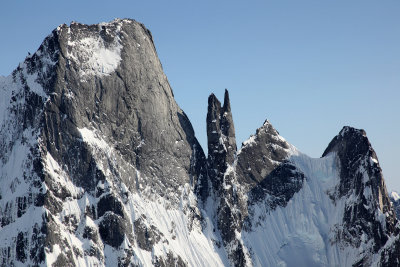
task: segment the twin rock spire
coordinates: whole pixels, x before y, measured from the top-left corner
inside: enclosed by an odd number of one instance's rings
[[[228,90],[225,89],[224,102],[222,108],[220,102],[214,94],[211,94],[208,99],[207,127],[208,147],[208,162],[210,169],[209,175],[215,189],[220,188],[223,177],[219,177],[224,174],[227,167],[227,165],[232,165],[234,161],[237,149],[235,136],[235,132],[231,110]]]

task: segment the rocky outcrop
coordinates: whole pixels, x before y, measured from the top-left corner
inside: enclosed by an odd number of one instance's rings
[[[261,128],[259,128],[253,136],[243,144],[238,156],[236,171],[239,183],[242,185],[248,195],[249,206],[255,202],[264,200],[268,195],[269,208],[274,209],[277,205],[284,206],[302,187],[304,175],[289,159],[295,148],[283,139],[270,123],[267,119]]]
[[[237,238],[237,234],[241,231],[243,219],[242,211],[244,211],[243,202],[243,198],[240,191],[236,189],[237,182],[235,177],[234,168],[236,157],[236,143],[233,119],[232,116],[228,91],[225,89],[224,102],[223,107],[214,94],[210,95],[208,101],[207,126],[208,148],[208,177],[211,182],[212,194],[212,198],[216,205],[216,212],[215,219],[225,248],[232,265],[239,266],[244,266],[246,262],[245,250],[240,239]]]
[[[346,127],[334,138],[320,159],[313,159],[303,154],[281,137],[267,120],[237,151],[234,126],[228,91],[226,89],[223,105],[213,94],[209,97],[207,119],[208,153],[207,160],[196,138],[189,119],[176,103],[156,52],[151,34],[141,23],[127,19],[117,19],[109,23],[90,25],[75,23],[58,27],[44,41],[36,53],[30,56],[8,77],[0,79],[0,266],[76,266],[263,266],[295,265],[300,266],[397,266],[400,259],[399,225],[387,192],[377,157],[363,130]]]
[[[173,99],[173,94],[156,53],[151,34],[142,24],[129,20],[118,20],[108,24],[96,25],[85,25],[73,22],[70,27],[63,25],[53,34],[60,51],[57,64],[57,75],[53,85],[48,88],[51,99],[46,105],[44,141],[49,152],[56,161],[65,162],[71,176],[75,177],[75,183],[87,190],[94,191],[98,181],[104,180],[103,174],[97,170],[90,155],[90,148],[79,146],[83,128],[99,136],[118,153],[123,161],[129,164],[123,168],[139,171],[141,175],[131,180],[122,174],[121,179],[131,190],[148,189],[154,193],[175,198],[174,192],[182,185],[186,183],[196,184],[201,171],[195,166],[205,157],[194,135],[192,127],[186,116]],[[76,162],[75,158],[85,158],[85,154],[87,160]],[[111,57],[103,60],[102,56]],[[196,157],[196,162],[190,161]]]
[[[358,247],[361,243],[361,236],[365,234],[374,240],[374,253],[381,249],[395,230],[397,221],[389,199],[382,173],[376,154],[367,138],[364,130],[360,130],[350,127],[344,127],[338,135],[332,140],[323,154],[325,156],[332,152],[336,153],[340,166],[340,181],[334,192],[331,192],[331,197],[335,200],[345,197],[354,200],[346,202],[344,217],[344,225],[343,230],[338,230],[338,239],[343,240]],[[381,224],[381,214],[386,214],[384,224]]]
[[[211,181],[213,189],[218,191],[222,190],[224,179],[224,175],[228,167],[233,165],[234,160],[236,156],[236,149],[237,151],[235,133],[228,92],[229,91],[225,90],[224,103],[221,108],[221,104],[214,94],[210,95],[208,100],[207,125],[208,153],[208,162],[209,178]]]
[[[22,223],[29,229],[42,229],[37,233],[33,230],[13,236],[3,242],[0,249],[3,254],[10,250],[18,252],[18,257],[2,257],[4,265],[13,265],[14,260],[29,264],[38,264],[58,252],[55,264],[73,264],[86,255],[96,258],[97,264],[105,263],[105,244],[119,251],[119,262],[134,259],[136,253],[125,253],[123,246],[134,246],[132,211],[125,208],[132,194],[138,194],[144,199],[154,200],[158,198],[166,199],[166,205],[178,210],[183,200],[180,193],[187,185],[193,192],[200,190],[199,177],[207,177],[205,156],[195,136],[190,121],[174,100],[173,94],[158,58],[150,31],[137,21],[116,19],[112,22],[95,25],[73,23],[69,26],[61,25],[47,37],[37,52],[25,60],[4,83],[1,93],[11,103],[5,112],[0,133],[0,149],[2,186],[8,178],[18,194],[7,194],[1,191],[2,198],[0,207],[2,230],[7,226]],[[26,158],[19,167],[23,170],[20,176],[14,176],[7,166],[15,162],[14,150],[23,147]],[[25,213],[30,213],[40,209],[37,221],[23,223]],[[89,240],[89,249],[80,248],[74,249],[73,239],[79,240],[78,247]],[[196,213],[196,200],[187,204]],[[187,214],[192,218],[198,218],[198,215]],[[17,247],[13,241],[18,238]],[[63,247],[60,254],[57,247]],[[149,243],[152,247],[157,240]]]
[[[366,135],[365,131],[345,126],[340,132],[330,143],[323,154],[324,157],[330,153],[335,153],[340,167],[340,180],[335,189],[329,193],[334,202],[344,198],[348,199],[345,203],[343,219],[343,224],[340,228],[336,229],[336,241],[349,244],[359,248],[364,243],[373,241],[373,245],[370,251],[363,256],[355,265],[362,266],[371,264],[372,258],[372,253],[376,253],[382,249],[390,238],[399,234],[399,229],[396,227],[397,221],[394,210],[392,208],[376,153],[373,149]]]

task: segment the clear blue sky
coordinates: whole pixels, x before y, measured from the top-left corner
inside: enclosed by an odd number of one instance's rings
[[[60,24],[75,21],[92,24],[117,18],[133,18],[143,23],[152,31],[158,53],[179,105],[187,113],[204,148],[206,144],[205,125],[208,95],[213,91],[222,101],[224,88],[229,89],[238,143],[244,141],[268,118],[283,136],[302,151],[314,157],[319,157],[332,139],[345,124],[365,129],[370,140],[378,155],[389,189],[400,189],[400,22],[400,1],[320,1],[141,1],[81,1],[69,0],[60,5],[52,1],[9,1],[1,3],[0,18],[0,75],[8,75],[29,52],[33,52],[38,48],[44,37]]]

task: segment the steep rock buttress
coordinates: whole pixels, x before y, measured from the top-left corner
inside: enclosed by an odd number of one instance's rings
[[[0,212],[1,216],[0,245],[1,264],[9,267],[18,263],[28,265],[96,265],[100,266],[165,264],[196,265],[196,258],[207,264],[217,264],[220,256],[210,257],[214,249],[210,246],[195,256],[176,250],[177,244],[190,243],[184,247],[197,246],[205,236],[193,234],[188,238],[176,233],[199,228],[200,215],[195,194],[200,177],[207,176],[205,156],[195,136],[190,122],[173,98],[173,94],[156,53],[151,34],[143,25],[135,21],[117,19],[111,22],[94,25],[75,24],[60,26],[47,37],[36,53],[28,57],[10,76],[0,80],[2,118],[0,131],[1,187]],[[181,220],[172,219],[182,212]]]
[[[215,204],[215,220],[225,248],[232,265],[238,266],[242,266],[246,265],[246,251],[238,235],[241,231],[243,219],[242,218],[244,209],[243,204],[244,199],[240,191],[237,190],[237,182],[235,173],[233,172],[236,159],[237,149],[235,135],[234,125],[232,116],[228,91],[225,90],[223,107],[214,94],[210,95],[208,101],[207,126],[208,146],[208,177],[211,184],[211,196]]]

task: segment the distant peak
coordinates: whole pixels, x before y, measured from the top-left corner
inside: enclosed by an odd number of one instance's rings
[[[325,156],[331,152],[340,151],[357,150],[358,154],[365,154],[369,151],[373,151],[372,147],[367,137],[365,130],[361,129],[357,129],[353,127],[348,126],[344,126],[340,132],[333,138],[324,152],[322,156]],[[375,152],[373,152],[375,159],[376,157]],[[352,151],[355,153],[356,151]]]

